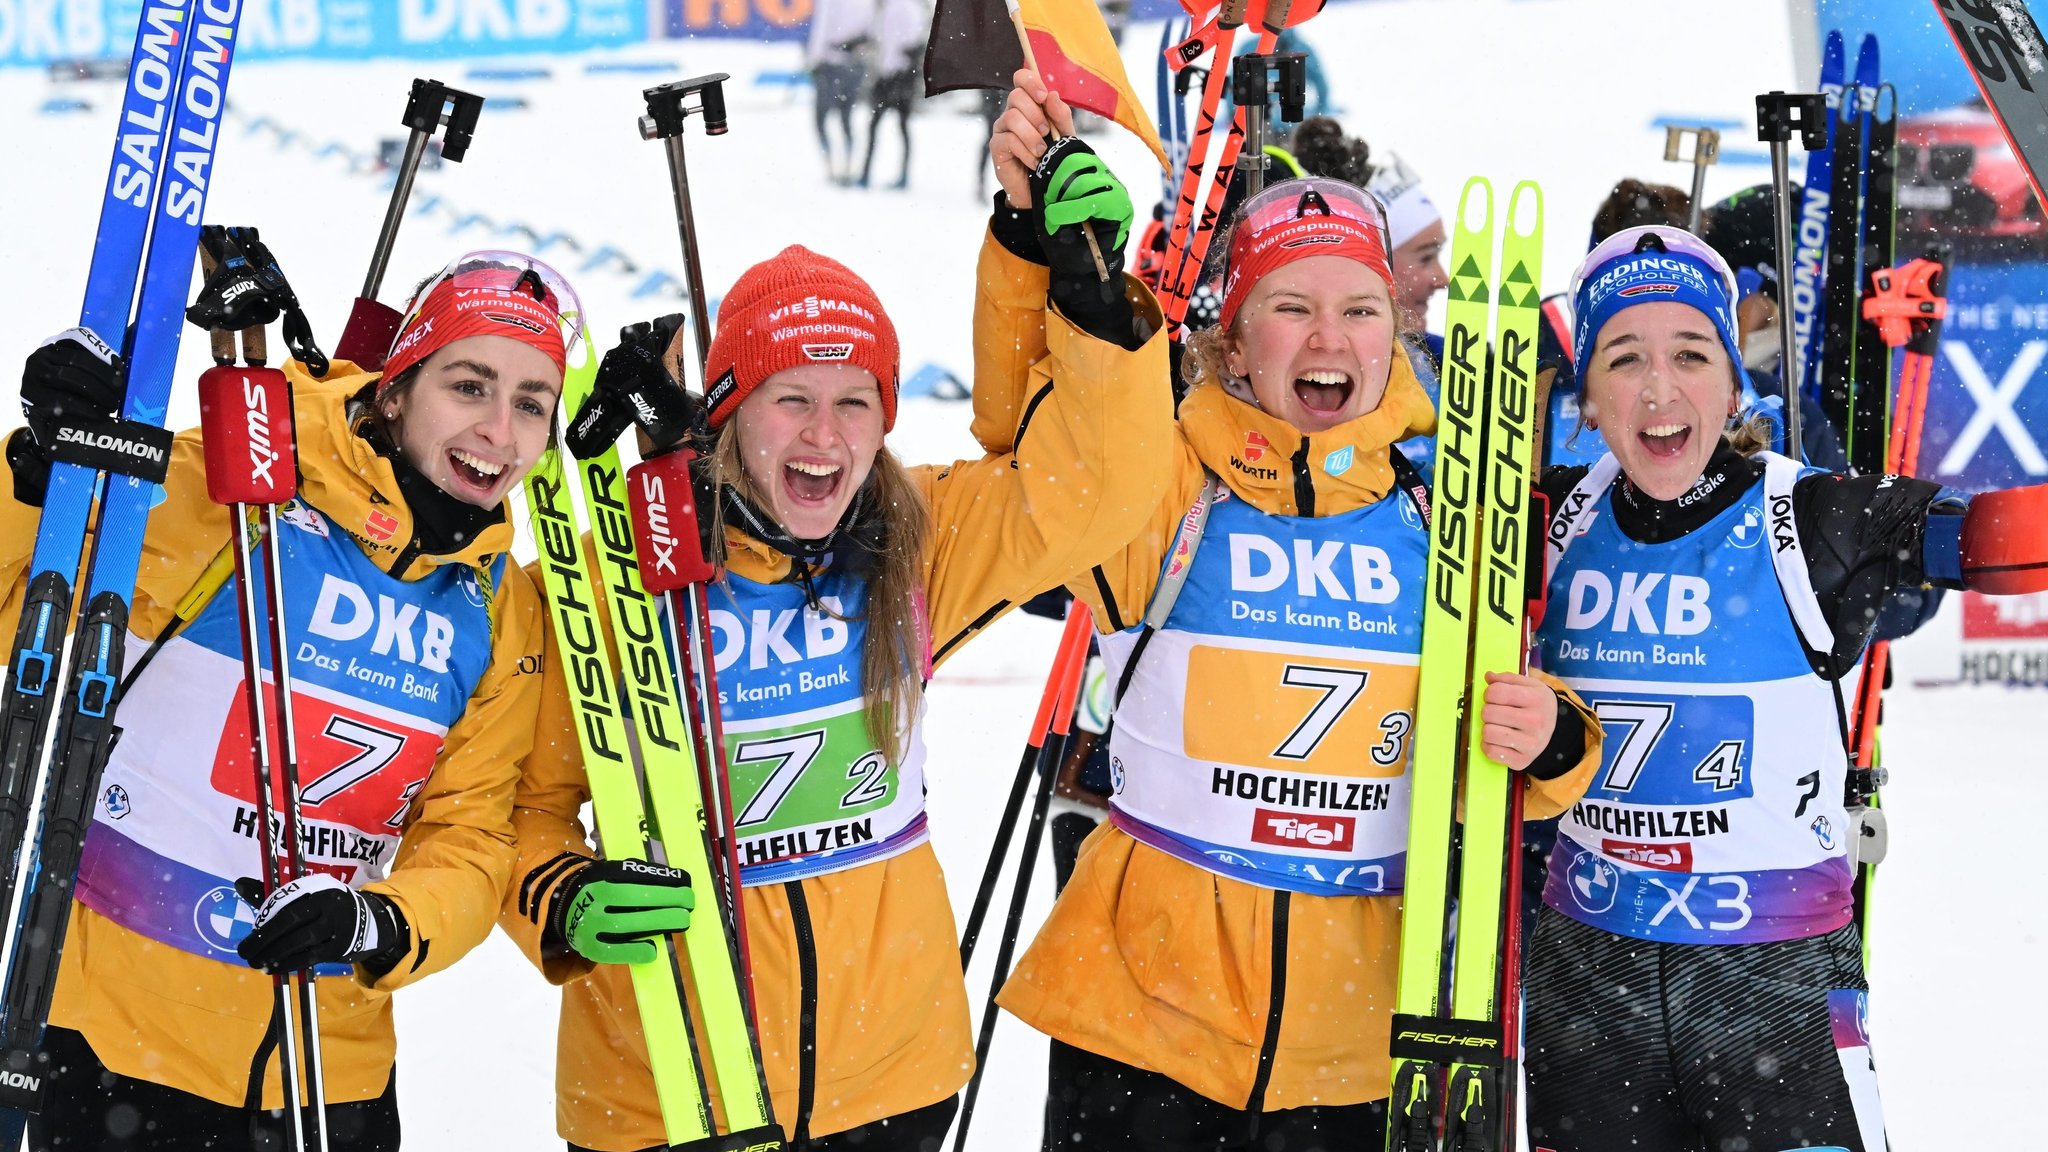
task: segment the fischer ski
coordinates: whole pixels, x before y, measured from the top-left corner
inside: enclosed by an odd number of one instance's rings
[[[550,449],[525,484],[556,646],[565,670],[602,851],[607,859],[640,859],[679,868],[698,881],[714,876],[694,739],[678,693],[675,666],[663,646],[659,607],[642,582],[634,519],[615,443],[574,467],[582,498],[573,490],[559,448]],[[656,959],[629,966],[667,1140],[673,1147],[742,1148],[781,1147],[782,1135],[774,1120],[725,914],[696,916],[681,938],[706,1035],[703,1042],[731,1136],[717,1136],[673,940],[661,939]],[[561,409],[580,415],[594,387],[597,360],[586,339],[582,358],[565,379]],[[664,509],[673,540],[686,549],[696,543],[695,514],[688,485]],[[606,642],[594,596],[600,584],[607,600],[611,642]],[[595,546],[595,565],[584,557],[585,530]]]
[[[1451,264],[1436,475],[1432,500],[1429,600],[1425,607],[1398,988],[1392,1032],[1393,1080],[1387,1147],[1393,1152],[1512,1150],[1514,1139],[1519,977],[1519,885],[1514,875],[1521,837],[1521,781],[1484,754],[1478,712],[1489,672],[1521,671],[1526,664],[1533,477],[1542,226],[1541,191],[1533,182],[1516,185],[1506,211],[1496,280],[1492,187],[1475,177],[1461,195]],[[1454,876],[1458,889],[1455,949],[1447,956],[1449,892]],[[1463,797],[1462,833],[1454,811]]]
[[[82,846],[97,796],[98,780],[119,731],[114,723],[127,629],[147,515],[168,466],[170,434],[163,428],[207,193],[212,177],[242,8],[183,0],[154,0],[143,7],[79,326],[122,348],[126,391],[118,422],[60,428],[0,713],[0,844],[9,853],[0,891],[11,918],[5,942],[4,1054],[0,1054],[0,1103],[36,1111],[44,1087],[39,1048],[54,988]],[[81,563],[88,567],[75,625],[71,619]]]

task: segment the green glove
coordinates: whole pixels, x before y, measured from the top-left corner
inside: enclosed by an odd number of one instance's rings
[[[681,870],[639,860],[594,860],[560,885],[551,900],[550,930],[578,954],[596,963],[632,964],[655,960],[657,952],[652,940],[688,929],[695,898],[688,875]]]
[[[1087,143],[1076,137],[1065,137],[1050,145],[1031,177],[1033,200],[1043,222],[1046,255],[1055,268],[1060,268],[1073,254],[1093,272],[1093,258],[1076,224],[1093,231],[1106,260],[1114,253],[1119,261],[1135,214],[1127,191]]]

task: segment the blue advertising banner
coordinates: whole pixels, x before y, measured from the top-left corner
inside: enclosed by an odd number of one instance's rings
[[[766,40],[805,39],[815,0],[662,0],[664,11],[659,33],[668,37],[729,36]],[[1128,20],[1136,21],[1182,15],[1185,11],[1176,0],[1127,0]]]
[[[409,57],[444,59],[507,53],[557,52],[641,42],[648,39],[650,0],[241,0],[241,59],[254,60],[314,56],[326,59]],[[133,42],[141,0],[0,0],[0,66],[42,65],[53,61],[125,57]],[[237,5],[237,0],[209,0],[219,6]]]

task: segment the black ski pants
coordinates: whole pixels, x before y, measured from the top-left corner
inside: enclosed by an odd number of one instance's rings
[[[162,1085],[113,1074],[101,1063],[79,1032],[50,1026],[45,1033],[43,1051],[51,1057],[52,1072],[44,1111],[28,1123],[29,1152],[242,1152],[278,1152],[286,1147],[281,1110],[268,1112],[224,1105]],[[396,1152],[400,1143],[400,1116],[395,1098],[395,1070],[382,1095],[371,1100],[328,1105],[325,1111],[330,1148],[335,1152]]]
[[[1254,1113],[1213,1101],[1170,1078],[1053,1040],[1042,1152],[1381,1152],[1385,1142],[1385,1101],[1345,1106],[1312,1106]]]
[[[1554,1152],[1765,1152],[1814,1147],[1883,1152],[1886,1146],[1875,1077],[1860,1011],[1867,988],[1856,926],[1806,939],[1735,945],[1664,944],[1617,936],[1545,908],[1538,917],[1525,984],[1527,1104],[1532,1149]]]
[[[940,1152],[958,1106],[957,1095],[931,1105],[835,1133],[811,1138],[790,1146],[797,1152]],[[581,1146],[568,1144],[569,1152],[591,1152]],[[641,1152],[665,1152],[665,1146],[655,1146]]]

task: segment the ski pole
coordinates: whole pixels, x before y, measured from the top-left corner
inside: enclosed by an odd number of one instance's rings
[[[1223,0],[1212,28],[1205,28],[1172,51],[1184,64],[1198,58],[1206,46],[1215,50],[1204,85],[1195,130],[1189,143],[1168,234],[1168,248],[1165,265],[1166,303],[1170,313],[1171,302],[1193,292],[1195,284],[1189,283],[1186,268],[1193,231],[1208,225],[1198,223],[1195,213],[1196,199],[1209,158],[1211,141],[1229,74],[1235,39],[1247,16],[1248,0]],[[1199,264],[1192,277],[1199,281]],[[1175,326],[1169,313],[1169,331]]]
[[[1790,286],[1796,254],[1790,201],[1788,147],[1793,131],[1799,132],[1803,149],[1810,151],[1827,146],[1826,100],[1822,94],[1789,94],[1777,90],[1756,96],[1759,140],[1770,145],[1773,181],[1776,264],[1780,278],[1781,305],[1778,311],[1781,346],[1780,358],[1787,450],[1796,459],[1804,459],[1800,436],[1800,404],[1803,394],[1802,364],[1794,339]]]
[[[1008,975],[1043,836],[1056,768],[1065,753],[1086,653],[1086,645],[1075,645],[1071,650],[1063,643],[1057,670],[1059,688],[1053,705],[1051,738],[1044,743],[1038,762],[1038,782],[1009,906],[977,1038],[975,1066],[964,1095],[953,1147],[956,1152],[964,1149],[997,1022],[997,996]],[[1067,635],[1090,631],[1093,612],[1078,599],[1070,604]]]
[[[754,1004],[748,935],[741,907],[741,878],[729,777],[723,744],[705,585],[717,577],[717,566],[699,553],[691,578],[668,585],[670,639],[679,661],[699,757],[699,770],[715,843],[714,864],[727,897],[728,917],[750,1011]],[[694,113],[702,117],[706,136],[724,135],[729,128],[722,86],[729,74],[715,73],[643,90],[646,114],[638,120],[641,138],[663,142],[671,179],[700,384],[707,391],[711,381],[701,379],[710,348],[711,325],[688,177],[684,140],[686,120]],[[692,491],[688,463],[696,454],[683,448],[670,482],[686,493]]]
[[[296,467],[289,381],[281,371],[264,366],[268,351],[260,323],[242,331],[243,368],[234,367],[234,334],[219,329],[212,333],[213,366],[198,382],[209,496],[230,508],[230,535],[239,538],[253,508],[261,521],[261,566],[268,602],[259,602],[255,572],[245,547],[233,547],[264,898],[303,873],[297,789],[297,758],[275,509],[296,494]],[[286,1139],[292,1148],[325,1152],[324,1087],[318,1052],[318,1024],[312,971],[272,976]],[[264,684],[262,646],[268,642],[277,696],[276,759],[273,755],[269,691]],[[217,265],[215,245],[231,244],[229,230],[209,226],[201,261],[209,275]],[[283,839],[287,863],[280,868],[278,838]],[[305,1092],[299,1086],[304,1054]]]
[[[1087,611],[1070,602],[1063,632],[1043,688],[1038,708],[1009,792],[960,945],[962,973],[967,970],[1008,851],[1016,820],[1034,767],[1043,760],[1042,750],[1053,724],[1053,713],[1063,681],[1063,673],[1077,645],[1085,662],[1088,640]]]
[[[1716,129],[1704,126],[1696,127],[1667,126],[1664,159],[1668,162],[1691,162],[1693,169],[1686,230],[1698,235],[1702,214],[1702,200],[1707,167],[1717,164],[1720,135]],[[1695,143],[1690,158],[1682,154],[1683,141],[1689,134]]]
[[[353,307],[334,354],[367,370],[380,370],[402,318],[398,312],[377,300],[395,241],[427,143],[438,127],[446,126],[440,155],[450,163],[463,161],[485,98],[450,87],[437,80],[414,78],[401,121],[410,131],[397,171],[391,199],[377,236],[363,288]]]

